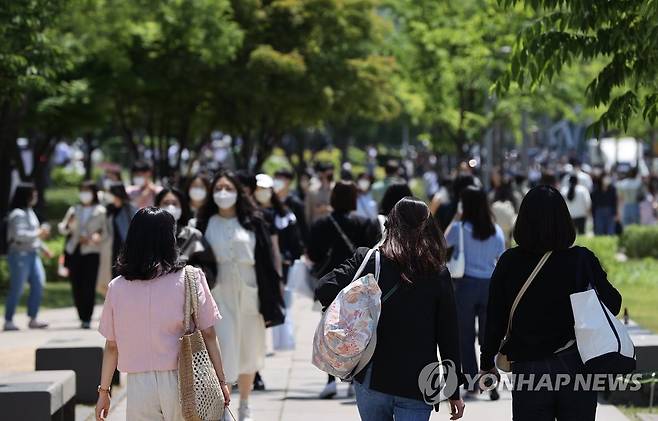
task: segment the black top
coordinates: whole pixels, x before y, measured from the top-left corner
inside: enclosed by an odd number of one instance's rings
[[[291,194],[285,198],[284,203],[294,214],[297,220],[297,224],[302,237],[304,247],[308,244],[309,232],[309,228],[306,221],[305,210],[304,202],[297,197]]]
[[[353,252],[342,238],[329,216],[325,216],[316,221],[311,228],[310,241],[307,245],[307,252],[310,259],[317,264],[322,264],[326,262],[329,255],[329,262],[326,266],[326,270],[318,275],[323,276],[333,268],[337,267],[347,259],[352,256]],[[369,219],[353,213],[341,213],[333,212],[332,216],[352,243],[355,248],[362,247],[374,247],[381,238],[380,223],[375,219]]]
[[[415,279],[413,284],[403,283],[383,305],[377,329],[377,344],[371,361],[372,371],[370,388],[380,392],[413,399],[424,400],[418,385],[420,371],[428,364],[437,361],[437,344],[443,360],[451,359],[457,368],[461,367],[458,334],[457,313],[451,278],[447,269],[423,279]],[[316,294],[323,306],[327,307],[342,289],[350,283],[368,251],[368,248],[359,248],[353,256],[321,279]],[[400,272],[395,263],[382,255],[379,284],[384,295],[396,284],[402,282]],[[375,273],[375,259],[373,254],[363,273]],[[358,381],[363,381],[366,371],[365,369],[355,376]],[[459,389],[450,398],[459,399]],[[463,385],[463,377],[459,371],[458,378]]]
[[[621,306],[621,295],[609,282],[604,271],[595,255],[587,248],[575,246],[566,250],[554,251],[542,268],[518,304],[513,318],[511,336],[503,350],[511,361],[527,361],[540,360],[550,356],[570,340],[575,339],[573,314],[569,294],[584,291],[589,281],[594,286],[605,305],[615,315],[619,313]],[[525,250],[516,246],[502,254],[491,278],[484,343],[481,350],[481,369],[486,370],[494,367],[494,358],[506,332],[510,309],[515,297],[542,256]]]
[[[617,195],[616,188],[611,185],[605,190],[600,189],[596,189],[592,192],[591,196],[592,204],[592,209],[595,213],[596,208],[602,208],[606,207],[615,209],[617,206]]]

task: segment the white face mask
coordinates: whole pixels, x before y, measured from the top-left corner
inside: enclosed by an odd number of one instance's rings
[[[146,180],[145,177],[140,176],[137,176],[133,177],[134,186],[135,185],[141,187],[145,185],[146,184]]]
[[[93,193],[88,191],[83,191],[79,193],[79,198],[82,203],[86,205],[90,204],[92,202],[93,198]]]
[[[358,182],[358,186],[360,190],[365,192],[369,190],[370,186],[370,181],[369,181],[366,179],[360,179]]]
[[[232,207],[236,204],[237,200],[237,192],[230,192],[225,190],[221,190],[213,193],[213,198],[218,207],[222,209],[228,209]]]
[[[189,191],[189,195],[191,200],[199,202],[205,200],[207,195],[206,189],[205,188],[197,187],[191,187]]]
[[[182,214],[182,209],[172,204],[164,207],[163,209],[170,213],[174,218],[177,222],[179,220]]]
[[[260,204],[265,205],[269,204],[270,201],[272,196],[272,191],[268,189],[259,189],[254,192],[254,196],[255,198]]]
[[[286,182],[284,180],[277,178],[276,177],[273,181],[273,190],[278,193],[283,190],[286,186]]]

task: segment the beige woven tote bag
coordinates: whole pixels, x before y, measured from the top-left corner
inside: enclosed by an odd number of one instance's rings
[[[198,327],[198,302],[196,277],[198,276],[196,269],[187,265],[184,270],[185,295],[184,320],[186,331],[181,338],[181,347],[178,360],[178,371],[179,393],[182,409],[183,418],[187,421],[218,421],[223,419],[224,407],[224,398],[218,378],[206,348],[202,334]],[[189,323],[193,321],[193,326]]]

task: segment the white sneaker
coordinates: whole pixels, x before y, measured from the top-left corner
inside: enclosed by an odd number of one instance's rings
[[[249,407],[247,406],[242,406],[239,408],[238,421],[253,421],[253,419],[251,416],[251,411]]]
[[[353,383],[350,383],[348,386],[347,393],[347,397],[349,398],[353,398],[355,395],[355,389]]]
[[[5,321],[4,327],[3,330],[6,331],[17,331],[19,330],[18,326],[15,325],[13,321]]]
[[[337,388],[335,380],[334,382],[327,383],[324,388],[321,392],[319,396],[320,399],[332,399],[337,393]]]

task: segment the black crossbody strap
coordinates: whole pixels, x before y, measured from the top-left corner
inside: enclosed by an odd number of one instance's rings
[[[348,246],[350,253],[354,253],[356,248],[352,242],[339,225],[332,215],[329,215],[329,219],[333,224],[347,246]]]

